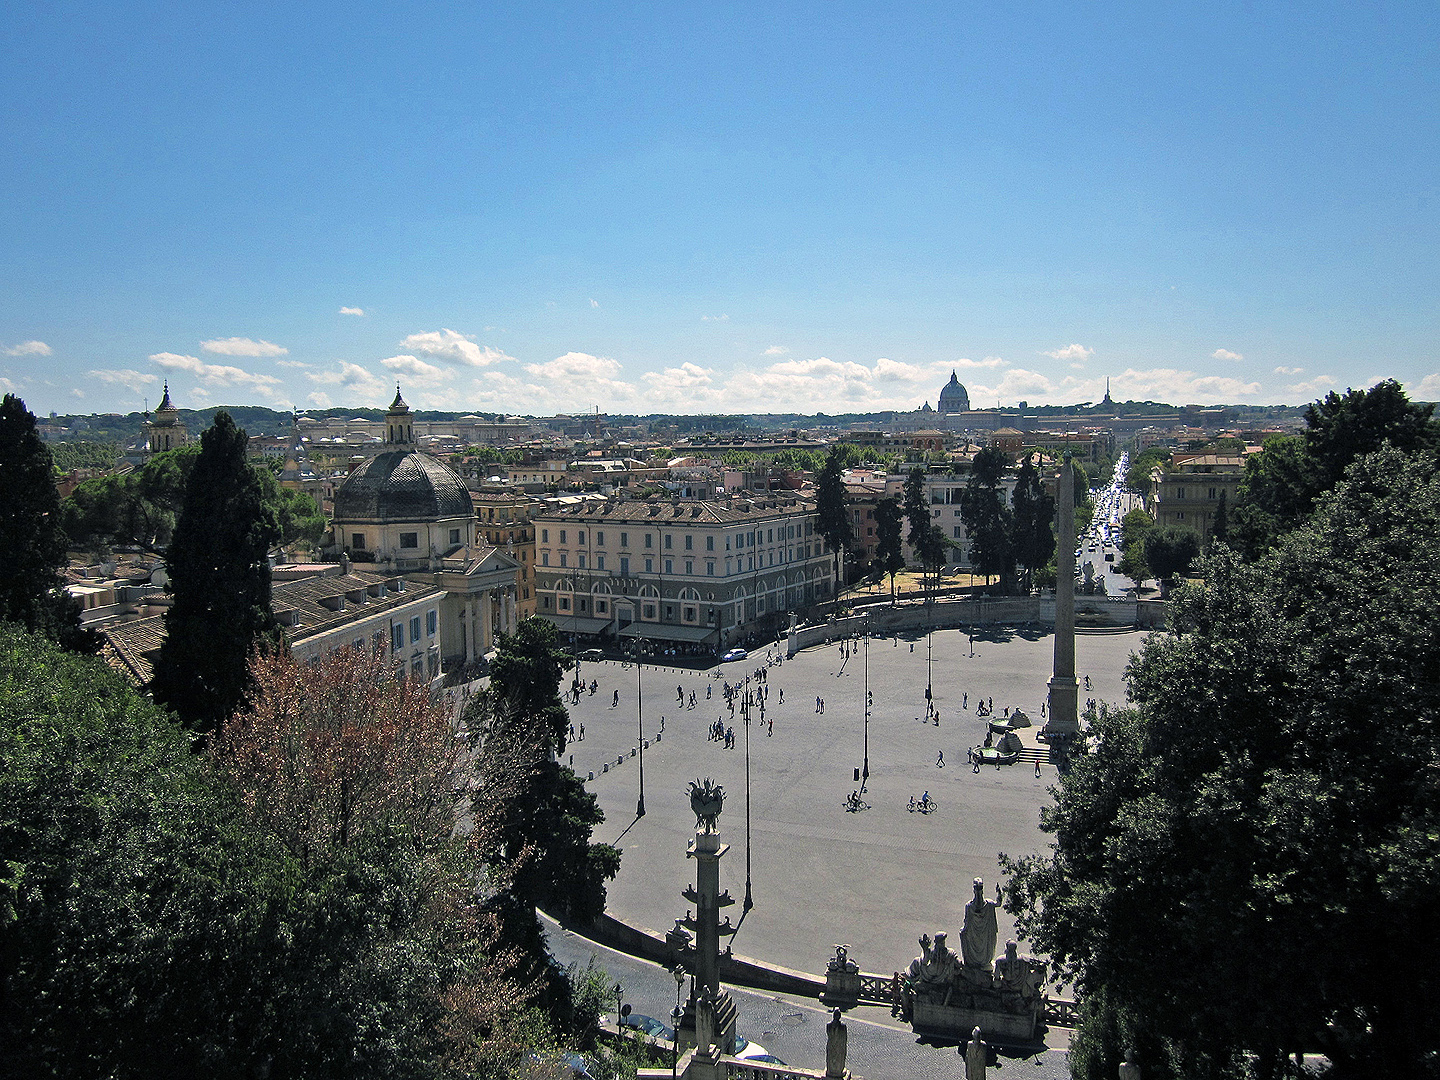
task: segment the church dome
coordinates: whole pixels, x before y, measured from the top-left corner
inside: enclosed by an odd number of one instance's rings
[[[471,516],[473,509],[470,494],[463,480],[444,464],[418,451],[395,448],[368,458],[338,488],[334,497],[334,520],[348,522],[420,522]]]
[[[970,411],[970,404],[967,390],[958,380],[956,373],[953,369],[951,378],[947,385],[941,390],[937,410],[941,414],[946,414]]]

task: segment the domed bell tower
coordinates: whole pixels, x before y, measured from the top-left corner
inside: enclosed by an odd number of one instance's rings
[[[399,385],[397,383],[397,391],[386,417],[386,445],[398,448],[413,448],[415,444],[413,429],[413,419],[408,406],[402,399]]]

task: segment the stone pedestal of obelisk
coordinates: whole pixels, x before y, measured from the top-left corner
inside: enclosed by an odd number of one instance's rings
[[[1052,748],[1059,749],[1079,733],[1078,710],[1078,687],[1075,671],[1075,606],[1074,595],[1075,553],[1074,467],[1070,452],[1065,452],[1057,483],[1057,507],[1056,592],[1053,672],[1049,685],[1049,717],[1043,731],[1050,737]]]

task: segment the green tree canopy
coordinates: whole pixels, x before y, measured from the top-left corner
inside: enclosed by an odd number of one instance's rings
[[[906,541],[912,549],[918,551],[923,537],[930,527],[931,521],[930,510],[926,499],[925,484],[926,472],[922,467],[916,466],[909,471],[903,489],[903,507],[908,527]]]
[[[246,459],[247,437],[222,409],[204,433],[187,481],[185,502],[166,557],[174,603],[165,616],[166,636],[157,660],[152,688],[156,700],[174,711],[186,725],[204,733],[220,727],[240,703],[249,683],[248,664],[256,647],[281,647],[282,641],[271,607],[271,583],[267,555],[280,534],[274,508],[265,501],[263,483]]]
[[[1175,599],[1171,635],[1149,641],[1128,672],[1134,709],[1092,716],[1091,739],[1042,815],[1042,827],[1055,838],[1049,856],[1004,861],[1012,876],[1007,902],[1023,934],[1054,959],[1088,1004],[1072,1065],[1080,1078],[1110,1075],[1125,1046],[1137,1047],[1147,1076],[1245,1076],[1247,1051],[1259,1076],[1276,1076],[1283,1053],[1304,1049],[1328,1055],[1336,1076],[1433,1076],[1434,1033],[1411,1019],[1410,1005],[1433,995],[1440,973],[1440,936],[1434,927],[1434,899],[1440,892],[1440,735],[1440,628],[1428,608],[1440,584],[1440,482],[1433,460],[1388,448],[1355,462],[1333,494],[1322,498],[1314,522],[1291,533],[1262,561],[1248,565],[1222,545],[1201,565],[1205,584],[1182,589]]]
[[[36,431],[35,418],[16,395],[6,394],[0,404],[0,490],[5,493],[0,505],[0,548],[5,554],[5,571],[0,577],[0,618],[18,622],[29,630],[41,632],[72,649],[84,652],[94,652],[99,644],[92,633],[81,628],[79,606],[65,591],[61,572],[67,561],[67,542],[60,524],[60,501],[54,482],[51,456]]]
[[[1016,561],[1026,569],[1025,589],[1027,593],[1033,586],[1035,572],[1047,566],[1054,559],[1056,542],[1054,529],[1055,501],[1046,491],[1031,455],[1027,455],[1021,465],[1012,499],[1014,536],[1013,545]]]
[[[834,558],[835,599],[837,604],[843,582],[842,571],[843,552],[855,540],[843,482],[843,443],[832,447],[817,477],[817,529]]]
[[[1012,508],[1005,504],[999,483],[1009,462],[1004,453],[996,448],[981,449],[973,461],[971,475],[962,498],[961,512],[970,546],[969,554],[972,565],[987,577],[999,576],[1002,590],[1007,590],[1014,573],[1016,558],[1014,516]]]
[[[1139,507],[1126,513],[1121,523],[1121,558],[1116,567],[1117,571],[1132,579],[1137,585],[1152,576],[1152,572],[1145,560],[1145,542],[1155,523],[1150,514]]]
[[[1188,572],[1201,553],[1200,535],[1193,529],[1185,526],[1166,525],[1148,530],[1144,542],[1144,562],[1155,574],[1165,589],[1171,588],[1178,577]]]
[[[899,502],[895,497],[880,499],[875,510],[878,536],[877,554],[881,567],[891,577],[892,603],[895,598],[895,574],[905,566],[901,541],[903,513]]]

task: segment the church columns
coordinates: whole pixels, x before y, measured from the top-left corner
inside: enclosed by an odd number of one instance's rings
[[[482,631],[480,639],[482,651],[488,651],[492,646],[492,607],[493,601],[491,592],[487,590],[482,596],[480,603],[482,623]]]
[[[477,629],[474,610],[474,599],[467,599],[463,605],[461,616],[465,626],[465,664],[472,664],[477,657]]]

